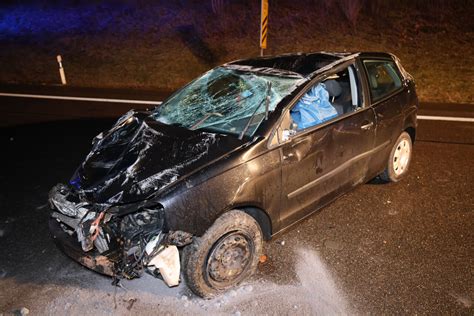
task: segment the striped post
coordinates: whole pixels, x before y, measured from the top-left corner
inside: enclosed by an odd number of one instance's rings
[[[267,44],[268,24],[268,0],[261,0],[261,18],[260,39],[260,46],[261,50],[260,55],[263,56],[263,50],[267,48]]]

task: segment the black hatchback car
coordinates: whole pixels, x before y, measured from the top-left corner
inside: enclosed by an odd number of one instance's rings
[[[145,271],[162,278],[170,286],[177,285],[182,271],[188,285],[196,294],[207,298],[234,286],[253,273],[259,261],[263,241],[319,209],[350,189],[377,176],[388,181],[397,181],[404,177],[409,167],[416,130],[417,97],[413,80],[394,55],[383,53],[321,53],[292,54],[235,61],[212,69],[182,88],[153,110],[128,112],[110,129],[93,138],[92,149],[67,185],[59,184],[51,190],[49,200],[53,210],[49,226],[59,245],[67,254],[88,267],[117,279],[138,277]]]

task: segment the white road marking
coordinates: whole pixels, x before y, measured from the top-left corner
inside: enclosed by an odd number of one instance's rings
[[[162,104],[162,101],[135,100],[121,99],[98,98],[82,97],[65,96],[45,95],[27,94],[5,93],[0,93],[0,96],[12,97],[33,98],[42,99],[65,100],[79,101],[96,102],[122,103],[133,104],[159,105]]]
[[[122,103],[133,104],[160,105],[162,104],[162,101],[141,100],[121,99],[98,98],[84,97],[65,96],[47,95],[27,94],[9,93],[1,93],[0,91],[0,96],[13,97],[33,98],[42,99],[65,100],[79,101],[96,102]],[[418,114],[417,119],[422,120],[446,121],[465,122],[474,122],[474,118],[462,117],[436,116],[419,115]]]
[[[419,120],[427,120],[442,121],[446,121],[465,122],[474,122],[474,118],[462,117],[458,117],[438,116],[432,116],[422,115],[418,115],[417,118]]]

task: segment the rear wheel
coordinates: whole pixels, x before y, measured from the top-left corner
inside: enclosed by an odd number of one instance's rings
[[[190,289],[198,295],[204,298],[211,298],[220,293],[237,285],[253,274],[256,269],[262,249],[263,242],[261,229],[253,217],[239,210],[232,210],[220,216],[201,238],[197,238],[192,244],[185,248],[184,259],[184,276]]]
[[[410,135],[406,132],[402,132],[391,151],[387,166],[384,172],[380,176],[384,181],[391,182],[396,182],[400,180],[407,174],[411,160],[412,154],[412,143]]]

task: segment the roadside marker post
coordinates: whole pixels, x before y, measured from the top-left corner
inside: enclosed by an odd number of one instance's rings
[[[260,56],[263,56],[263,50],[267,48],[267,44],[268,24],[268,0],[261,0],[261,8],[260,39],[260,48],[261,48],[260,52]]]
[[[66,79],[65,72],[62,63],[62,59],[61,55],[57,55],[57,60],[59,67],[59,72],[61,80],[62,85],[66,85],[67,84]]]

